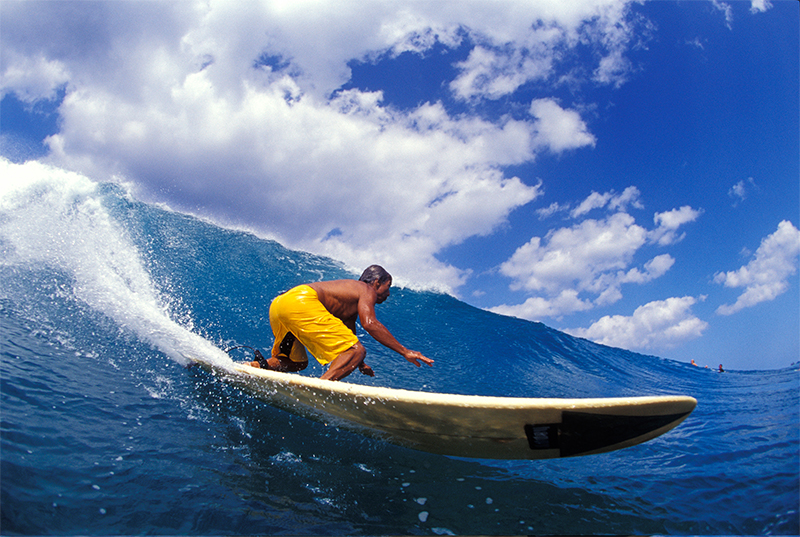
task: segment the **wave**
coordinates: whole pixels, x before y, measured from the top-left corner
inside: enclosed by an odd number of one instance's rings
[[[403,341],[436,360],[434,367],[416,369],[359,331],[377,377],[349,376],[347,382],[439,392],[536,397],[603,397],[684,393],[699,399],[697,410],[677,429],[641,446],[603,455],[552,461],[471,461],[418,453],[289,415],[255,401],[208,376],[184,368],[187,353],[224,365],[232,360],[222,349],[238,345],[271,346],[267,307],[274,296],[300,282],[355,277],[334,260],[290,250],[272,241],[139,201],[121,185],[104,183],[36,162],[19,165],[0,160],[0,326],[2,363],[2,525],[8,533],[282,533],[299,534],[360,533],[652,533],[739,534],[798,532],[800,380],[796,369],[719,373],[660,358],[602,346],[535,323],[482,311],[441,293],[400,288],[378,309],[379,318]],[[313,362],[303,374],[319,376],[321,368]]]

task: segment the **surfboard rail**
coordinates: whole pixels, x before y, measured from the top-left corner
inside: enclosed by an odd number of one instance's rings
[[[507,397],[447,394],[358,385],[254,368],[246,364],[233,363],[226,367],[193,359],[196,364],[252,395],[276,407],[308,418],[335,424],[362,434],[414,449],[445,455],[473,458],[500,459],[543,459],[597,454],[632,446],[653,439],[679,425],[695,408],[697,401],[689,396],[653,396],[571,399]]]

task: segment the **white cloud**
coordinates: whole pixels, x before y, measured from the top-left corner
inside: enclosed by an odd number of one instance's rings
[[[705,49],[704,41],[702,40],[698,37],[697,37],[692,40],[686,40],[686,44],[692,46],[693,46],[701,50]]]
[[[608,84],[618,87],[625,83],[635,68],[626,55],[628,47],[641,47],[654,30],[650,22],[639,18],[628,18],[623,15],[628,9],[625,4],[608,5],[598,20],[605,21],[598,25],[602,30],[602,35],[600,39],[605,48],[605,52],[593,74],[593,80],[601,84]]]
[[[613,190],[602,194],[593,192],[570,213],[573,218],[578,218],[588,213],[593,210],[607,207],[613,210],[627,211],[629,205],[639,209],[644,208],[639,200],[640,192],[635,186],[630,186],[624,190],[622,194],[616,194]]]
[[[569,210],[569,204],[562,205],[557,202],[553,202],[547,207],[541,208],[536,210],[539,220],[544,220],[560,212],[565,212]]]
[[[750,9],[751,13],[757,13],[764,12],[772,8],[772,4],[770,0],[751,0],[751,7]]]
[[[733,14],[731,5],[727,3],[720,0],[712,0],[712,4],[717,10],[722,12],[724,16],[726,22],[726,26],[730,29],[732,29],[733,18]]]
[[[733,206],[736,207],[742,202],[747,199],[750,188],[759,189],[752,177],[749,177],[747,181],[741,180],[739,181],[730,188],[728,192],[729,197],[733,198]]]
[[[541,297],[530,297],[523,304],[515,305],[502,305],[490,308],[490,311],[500,314],[526,319],[559,318],[566,314],[592,309],[594,305],[589,301],[583,300],[578,297],[578,292],[573,289],[564,289],[557,297],[548,300]]]
[[[734,205],[738,204],[738,201],[742,201],[746,198],[746,194],[744,182],[745,181],[741,180],[739,182],[732,186],[728,193],[730,197],[735,199]]]
[[[686,234],[678,234],[677,231],[680,226],[695,221],[704,211],[694,209],[689,206],[680,207],[682,208],[655,214],[654,221],[657,226],[651,233],[651,240],[661,245],[666,245],[673,244],[682,240]]]
[[[537,118],[533,128],[536,132],[535,142],[540,145],[548,147],[552,152],[560,152],[585,146],[594,146],[596,139],[588,130],[586,125],[581,119],[579,114],[572,110],[565,110],[551,99],[537,99],[532,102],[530,109],[531,115]]]
[[[631,316],[616,315],[603,317],[586,329],[580,328],[566,331],[574,336],[586,338],[601,344],[641,351],[674,347],[701,336],[708,324],[692,314],[691,307],[698,301],[693,297],[674,297],[659,301],[654,301],[637,308]]]
[[[383,105],[381,92],[334,92],[351,78],[348,63],[406,51],[425,52],[437,42],[454,47],[467,38],[479,44],[459,69],[451,87],[456,95],[471,101],[498,98],[530,81],[551,79],[564,52],[577,45],[599,48],[598,58],[622,59],[631,37],[624,30],[628,4],[609,0],[505,2],[502,9],[484,2],[325,2],[295,1],[233,2],[199,0],[180,2],[3,2],[2,92],[14,92],[28,102],[52,98],[56,89],[68,88],[60,110],[60,132],[46,140],[51,149],[50,162],[104,181],[118,176],[136,185],[139,196],[274,236],[290,246],[336,257],[355,267],[378,260],[392,267],[398,278],[427,281],[450,291],[462,283],[466,273],[439,261],[434,254],[473,235],[487,235],[505,223],[510,212],[536,198],[542,189],[500,171],[506,166],[530,162],[545,148],[557,152],[596,143],[579,113],[542,98],[530,104],[535,118],[486,120],[467,115],[452,117],[436,102],[403,113]]]
[[[40,54],[29,58],[12,51],[2,53],[6,67],[0,74],[0,100],[8,93],[14,93],[21,101],[30,104],[40,100],[52,100],[56,98],[57,89],[66,84],[70,77],[65,65],[61,61],[48,59]]]
[[[609,0],[578,0],[567,2],[556,0],[545,0],[536,2],[505,2],[499,10],[497,4],[478,2],[467,4],[457,3],[459,11],[471,13],[466,17],[462,17],[462,25],[480,45],[474,49],[466,60],[456,65],[462,73],[449,85],[455,95],[463,100],[496,99],[512,93],[528,82],[551,79],[556,73],[556,64],[564,52],[581,42],[596,45],[599,51],[599,60],[594,72],[594,81],[603,84],[621,84],[628,74],[629,66],[624,54],[633,38],[632,27],[628,22],[628,3]],[[432,2],[433,6],[450,4],[445,2]]]
[[[623,51],[618,49],[601,59],[598,67],[594,73],[594,79],[603,84],[612,84],[619,86],[626,82],[632,68],[628,59],[624,56]]]
[[[573,218],[578,218],[588,213],[593,210],[605,207],[614,193],[609,192],[601,194],[593,191],[584,201],[571,211],[570,216]]]
[[[504,51],[497,52],[478,46],[471,51],[468,59],[456,65],[463,73],[449,85],[458,97],[464,99],[483,98],[496,99],[514,92],[520,86],[529,81],[548,78],[553,69],[553,54],[549,51],[544,51],[539,53],[538,57],[525,57],[517,50],[510,56]]]
[[[751,261],[735,271],[717,273],[714,278],[715,282],[730,288],[745,288],[734,304],[721,305],[717,310],[718,314],[729,315],[762,302],[773,300],[789,289],[788,277],[796,273],[798,258],[800,254],[800,232],[790,221],[781,221],[774,233],[764,238]]]
[[[662,276],[674,265],[675,260],[670,254],[663,254],[653,258],[644,264],[644,273],[635,267],[631,269],[623,276],[618,279],[622,283],[646,283]]]
[[[634,218],[625,213],[617,213],[603,220],[588,219],[575,226],[553,230],[543,239],[536,237],[518,249],[500,268],[501,273],[514,279],[514,287],[534,291],[546,291],[553,293],[575,285],[581,290],[595,290],[601,287],[602,276],[612,271],[623,269],[629,264],[633,255],[646,241],[646,230],[635,224]]]
[[[533,320],[540,320],[545,316],[559,317],[568,314],[614,303],[622,298],[622,284],[644,284],[661,277],[674,265],[675,260],[670,254],[660,254],[647,261],[640,267],[632,265],[635,257],[647,244],[663,246],[672,244],[680,239],[678,231],[681,226],[695,220],[702,212],[687,206],[654,215],[656,227],[650,231],[637,224],[634,217],[626,212],[629,207],[642,208],[639,190],[631,185],[620,194],[611,191],[604,193],[593,192],[570,213],[573,218],[579,218],[596,209],[605,209],[613,214],[599,219],[587,219],[568,227],[552,229],[543,237],[533,237],[529,242],[517,249],[509,259],[500,265],[500,273],[512,279],[511,288],[537,294],[518,306],[504,305],[492,310]],[[548,213],[564,209],[560,206],[550,206]]]

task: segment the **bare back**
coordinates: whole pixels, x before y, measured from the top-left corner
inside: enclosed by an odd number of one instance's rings
[[[335,280],[329,281],[316,282],[307,284],[317,292],[318,299],[329,312],[347,324],[354,323],[359,313],[359,305],[366,306],[373,311],[377,298],[375,290],[366,283],[355,280]]]

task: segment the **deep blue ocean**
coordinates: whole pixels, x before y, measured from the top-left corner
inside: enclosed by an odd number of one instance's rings
[[[416,368],[361,333],[376,378],[352,374],[347,382],[451,393],[535,397],[603,397],[681,393],[698,399],[697,410],[678,428],[643,445],[602,455],[543,461],[500,461],[451,458],[403,448],[274,409],[186,364],[185,353],[225,362],[224,348],[240,344],[269,349],[268,305],[275,295],[299,283],[354,276],[336,261],[286,249],[280,244],[135,199],[122,188],[43,167],[0,198],[0,259],[1,527],[2,535],[237,534],[339,535],[564,534],[800,534],[800,375],[796,367],[774,371],[716,371],[594,344],[535,323],[491,314],[439,293],[396,287],[377,315],[401,341],[435,359],[435,367]],[[319,376],[322,371],[314,360],[303,374]]]

